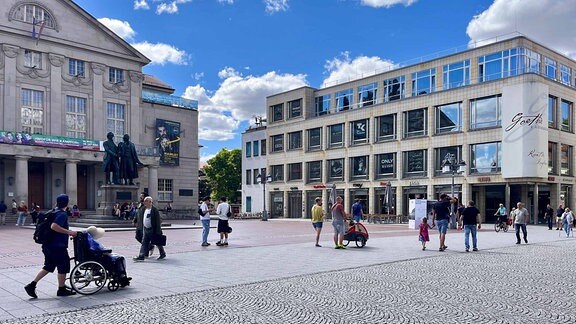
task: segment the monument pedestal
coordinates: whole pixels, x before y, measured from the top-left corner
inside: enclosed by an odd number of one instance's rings
[[[113,184],[109,185],[104,185],[100,187],[103,192],[103,199],[100,203],[98,209],[98,213],[102,215],[112,215],[113,208],[116,203],[121,204],[125,202],[138,202],[138,193],[139,187],[136,185],[116,185]]]

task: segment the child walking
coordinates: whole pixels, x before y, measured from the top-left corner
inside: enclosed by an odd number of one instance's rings
[[[422,250],[425,251],[426,247],[426,242],[430,241],[429,237],[428,228],[432,228],[427,222],[427,218],[428,217],[424,216],[421,221],[421,223],[419,227],[419,240],[422,244]]]

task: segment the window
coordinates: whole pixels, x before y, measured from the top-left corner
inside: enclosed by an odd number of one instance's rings
[[[251,185],[252,183],[252,170],[246,170],[246,185]]]
[[[298,99],[288,102],[288,104],[289,118],[293,118],[300,117],[302,114],[302,99]]]
[[[436,68],[425,70],[417,72],[411,74],[412,80],[412,96],[416,96],[434,92],[436,85],[435,81],[436,73]]]
[[[470,60],[465,60],[460,62],[449,64],[443,66],[443,89],[446,90],[460,87],[465,86],[470,84]]]
[[[462,130],[462,103],[451,103],[453,104],[442,105],[436,107],[436,134],[446,133],[453,132],[457,132]]]
[[[377,92],[378,84],[376,83],[371,83],[371,84],[360,86],[358,88],[358,107],[362,107],[369,106],[376,104],[377,104]]]
[[[328,143],[329,147],[333,148],[334,147],[343,147],[343,134],[344,124],[335,124],[337,125],[333,125],[329,126],[329,139]]]
[[[321,142],[322,138],[321,134],[322,128],[318,127],[318,128],[309,129],[308,132],[308,151],[322,150],[322,144]]]
[[[514,48],[502,51],[479,57],[478,59],[479,71],[479,82],[484,82],[499,79],[505,77],[517,75],[525,73],[540,73],[540,54],[525,48]]]
[[[74,59],[70,59],[68,60],[69,64],[68,67],[69,69],[68,74],[72,76],[84,77],[84,61],[82,61]]]
[[[562,120],[561,129],[562,131],[571,132],[573,131],[573,106],[572,102],[567,101],[565,100],[561,100],[561,116]]]
[[[253,184],[258,184],[258,176],[260,175],[259,170],[260,169],[253,169],[252,174],[253,175],[252,180]]]
[[[288,180],[301,180],[302,178],[302,163],[291,163],[293,164],[288,164]]]
[[[368,123],[368,119],[366,119],[362,120],[354,121],[350,123],[351,129],[351,141],[353,145],[360,144],[368,143],[368,129],[369,125]]]
[[[108,102],[107,105],[107,132],[111,132],[115,134],[125,134],[125,107],[123,104],[113,103]]]
[[[75,97],[71,96],[66,96],[66,136],[76,138],[86,138],[87,124],[86,105],[87,101],[86,98]]]
[[[271,140],[273,144],[272,151],[273,152],[281,152],[284,150],[283,143],[283,134],[279,134],[281,135],[275,135],[271,137]]]
[[[261,168],[260,170],[260,174],[263,176],[267,176],[267,169],[265,168]]]
[[[549,96],[548,101],[548,124],[549,128],[557,128],[556,115],[557,107],[557,103],[558,99],[557,98],[553,96]]]
[[[350,178],[353,179],[367,179],[368,177],[368,156],[360,156],[358,157],[354,157],[350,158],[350,162],[352,167],[350,171]]]
[[[272,173],[271,176],[272,181],[283,181],[284,179],[284,165],[272,165],[271,168]]]
[[[329,181],[339,180],[343,180],[344,160],[345,159],[334,159],[332,160],[328,160],[327,162],[328,174]]]
[[[420,109],[404,112],[404,138],[407,138],[427,135],[427,108],[422,108],[424,109]]]
[[[329,113],[330,111],[330,95],[328,94],[329,95],[320,96],[315,98],[315,115],[318,116],[324,115]]]
[[[494,142],[492,143],[487,143],[470,145],[471,164],[470,169],[470,173],[491,173],[500,171],[501,167],[501,142]]]
[[[42,56],[40,52],[25,49],[24,54],[24,66],[27,67],[41,69],[42,67]]]
[[[158,200],[159,202],[164,201],[169,201],[169,202],[173,201],[173,180],[171,179],[158,179]]]
[[[109,82],[113,84],[116,84],[123,83],[124,79],[123,78],[123,70],[121,69],[109,67]]]
[[[394,101],[405,98],[405,86],[406,88],[405,80],[405,76],[400,76],[392,79],[384,80],[383,84],[384,88],[384,102]]]
[[[558,174],[557,167],[557,149],[558,143],[548,142],[548,173],[552,175],[556,175]]]
[[[500,126],[501,124],[501,116],[502,104],[501,95],[496,95],[498,96],[494,96],[483,98],[470,100],[470,129],[477,129]]]
[[[396,178],[396,153],[385,153],[381,154],[375,155],[375,172],[376,178]]]
[[[252,201],[251,196],[247,196],[245,200],[245,206],[246,212],[252,212],[252,208],[251,207]]]
[[[561,175],[564,176],[572,176],[573,174],[572,170],[573,160],[573,147],[569,145],[565,144],[561,144],[561,154],[560,158],[561,164]]]
[[[552,79],[555,80],[556,80],[556,72],[557,68],[556,61],[553,60],[553,59],[546,57],[545,58],[545,72],[547,77]]]
[[[566,85],[571,86],[571,76],[572,72],[571,68],[562,64],[560,64],[560,82]]]
[[[43,114],[44,92],[28,89],[21,89],[21,117],[22,131],[32,134],[42,134],[43,130]]]
[[[502,51],[483,56],[478,57],[479,71],[479,82],[485,82],[498,79],[504,77],[504,70],[508,70],[504,67],[508,66],[508,61],[509,51]]]
[[[307,183],[317,182],[321,182],[322,180],[322,161],[314,161],[312,162],[307,162]]]
[[[253,156],[255,157],[259,156],[259,141],[253,141],[253,145],[252,143],[253,148],[252,153],[253,151]]]
[[[435,148],[435,154],[434,175],[440,175],[444,174],[442,171],[443,162],[448,154],[453,155],[455,158],[456,163],[462,161],[462,150],[461,146],[454,146],[450,147]]]
[[[335,96],[336,102],[336,111],[343,111],[347,110],[352,109],[353,105],[353,89],[349,89],[345,90],[336,92]]]
[[[270,107],[271,111],[272,118],[272,122],[282,121],[283,119],[283,104],[281,103],[282,104],[277,104]]]
[[[290,150],[294,150],[302,148],[302,131],[300,131],[296,132],[288,133],[289,149]]]
[[[259,142],[261,142],[260,149],[261,156],[266,156],[267,152],[266,141],[266,139],[263,139]]]
[[[386,115],[377,117],[377,135],[376,133],[377,138],[376,141],[383,141],[396,139],[396,114]]]
[[[409,151],[403,152],[403,157],[404,177],[427,177],[427,150],[416,150],[414,151]]]
[[[247,157],[251,157],[252,155],[252,143],[250,142],[246,142],[245,145],[245,156]]]
[[[33,4],[23,4],[17,8],[14,14],[14,19],[24,22],[37,25],[36,29],[39,33],[39,28],[43,23],[44,28],[48,28],[55,29],[55,23],[53,18],[49,11],[37,5]]]

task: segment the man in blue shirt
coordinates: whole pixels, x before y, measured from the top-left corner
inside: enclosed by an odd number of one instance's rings
[[[55,209],[56,213],[51,228],[52,232],[50,238],[46,243],[42,244],[42,251],[44,255],[44,266],[38,273],[33,281],[24,287],[28,295],[33,298],[38,298],[35,290],[38,282],[48,274],[58,268],[58,285],[57,296],[67,296],[74,295],[75,292],[65,287],[66,274],[70,272],[70,258],[68,254],[68,246],[69,236],[75,237],[77,232],[69,230],[68,215],[66,211],[69,202],[69,198],[66,194],[62,194],[57,197],[57,206]]]
[[[363,216],[363,213],[361,201],[360,199],[356,199],[354,204],[352,206],[352,212],[354,219],[355,222],[360,222]]]

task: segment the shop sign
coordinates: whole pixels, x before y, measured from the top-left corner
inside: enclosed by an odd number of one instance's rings
[[[411,186],[420,186],[420,182],[418,181],[410,181],[409,184]]]
[[[484,183],[489,182],[491,182],[491,178],[489,177],[479,177],[478,180],[478,182]]]

